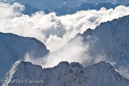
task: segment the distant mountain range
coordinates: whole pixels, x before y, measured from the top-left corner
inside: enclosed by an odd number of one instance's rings
[[[118,6],[119,6],[119,4],[113,5],[115,4],[107,3],[102,3],[96,4],[88,3],[84,3],[79,6],[71,7],[64,6],[60,8],[52,9],[53,10],[49,9],[41,9],[35,8],[27,4],[23,5],[25,6],[25,10],[21,12],[24,14],[28,15],[32,15],[30,14],[34,13],[38,11],[44,11],[46,15],[47,14],[51,12],[54,12],[58,15],[60,15],[73,14],[77,12],[77,11],[86,10],[94,10],[92,9],[97,10],[99,10],[103,7],[107,9],[111,9],[112,8],[113,9]],[[126,6],[128,6],[127,4]]]
[[[71,0],[65,1],[67,0],[50,0],[52,1],[44,0],[7,0],[2,2],[11,3],[18,2],[23,5],[25,6],[25,10],[22,13],[29,15],[38,11],[43,11],[47,14],[51,12],[55,12],[58,15],[63,15],[76,13],[77,11],[86,10],[93,10],[91,9],[99,10],[103,7],[105,7],[107,9],[113,8],[113,9],[117,6],[122,5],[129,6],[129,1],[125,0],[126,1],[110,0],[105,1],[99,0],[77,0],[75,1]]]
[[[90,3],[95,4],[102,3],[106,3],[119,4],[124,5],[129,4],[129,1],[127,0],[75,0],[77,1],[73,0],[0,0],[8,3],[13,2],[18,2],[22,4],[26,4],[30,5],[35,8],[42,9],[47,9],[45,8],[50,9],[54,9],[64,7],[62,6],[73,7],[78,6],[82,4],[83,3]]]
[[[58,14],[56,15],[63,15],[76,13],[77,11],[86,10],[94,10],[92,9],[96,10],[99,10],[103,7],[107,9],[111,9],[112,8],[113,9],[118,6],[120,5],[116,4],[116,5],[109,3],[100,3],[96,4],[88,3],[84,3],[79,6],[73,7],[66,7],[66,6],[52,10]]]

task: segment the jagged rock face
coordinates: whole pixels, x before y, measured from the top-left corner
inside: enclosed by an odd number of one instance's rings
[[[15,63],[10,71],[9,71],[4,80],[4,84],[3,82],[2,86],[17,86],[17,84],[9,85],[9,82],[17,79],[17,80],[21,81],[21,80],[25,81],[26,80],[35,80],[40,81],[44,80],[42,81],[44,82],[39,85],[33,84],[34,85],[26,84],[22,84],[22,86],[129,86],[129,81],[118,73],[110,64],[104,62],[100,62],[94,65],[89,66],[85,68],[81,65],[78,63],[73,63],[69,64],[68,62],[62,62],[58,64],[58,65],[53,68],[42,69],[41,67],[37,65],[33,65],[32,63],[28,62],[19,61]]]
[[[38,58],[45,56],[48,52],[48,50],[47,50],[45,45],[39,41],[34,38],[21,37],[10,33],[0,33],[0,69],[1,67],[0,74],[0,79],[3,79],[8,71],[9,71],[10,67],[16,62],[14,61],[20,60],[24,60],[24,56],[27,54],[31,56],[29,57]]]

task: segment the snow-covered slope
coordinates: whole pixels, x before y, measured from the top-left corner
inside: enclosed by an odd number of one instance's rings
[[[108,63],[104,62],[100,62],[94,65],[89,66],[85,68],[81,65],[79,63],[75,63],[75,62],[70,64],[67,62],[62,62],[58,64],[58,65],[53,68],[42,69],[41,66],[37,65],[33,65],[33,64],[29,62],[17,61],[13,66],[6,76],[2,85],[3,86],[17,86],[17,81],[21,81],[20,86],[22,85],[23,86],[129,86],[129,80],[128,80],[122,76]],[[33,83],[33,85],[29,85],[31,84],[25,80],[38,81],[40,81],[40,85],[36,85],[36,83]],[[12,81],[16,81],[13,84],[11,83]]]
[[[35,58],[39,58],[45,56],[48,52],[48,50],[47,50],[45,45],[41,42],[38,40],[34,38],[21,37],[10,33],[0,33],[0,70],[1,68],[0,73],[0,79],[3,79],[5,75],[9,70],[11,66],[12,65],[13,65],[15,61],[19,60],[23,60],[25,56],[25,55],[29,55],[29,57]]]
[[[118,70],[121,66],[122,67],[128,68],[129,66],[129,16],[126,16],[124,17],[103,23],[99,26],[97,27],[93,30],[89,29],[82,34],[82,35],[80,36],[84,38],[84,42],[89,45],[89,47],[88,52],[89,56],[94,58],[93,61],[96,57],[97,58],[100,56],[106,57],[106,61],[108,61],[115,62],[115,66]],[[125,77],[128,77],[129,78],[128,76]]]

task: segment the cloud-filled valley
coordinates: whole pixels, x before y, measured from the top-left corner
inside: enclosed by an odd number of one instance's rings
[[[80,36],[75,39],[74,39],[77,34],[79,33],[83,33],[89,28],[94,29],[102,23],[105,22],[110,21],[114,19],[117,19],[124,16],[129,15],[129,7],[122,6],[122,5],[117,7],[114,9],[110,9],[108,10],[102,7],[99,11],[95,10],[79,11],[74,14],[70,14],[61,16],[57,16],[55,12],[47,14],[46,14],[42,11],[37,12],[31,16],[22,14],[21,11],[25,9],[24,6],[17,3],[11,4],[13,5],[2,3],[1,1],[0,6],[0,13],[1,11],[0,20],[0,31],[4,33],[13,33],[21,36],[28,37],[33,37],[43,42],[50,51],[50,53],[45,57],[43,57],[39,59],[32,59],[28,56],[32,56],[30,55],[25,55],[25,60],[33,62],[33,63],[42,65],[44,67],[52,67],[56,65],[60,62],[62,61],[75,62],[79,62],[83,64],[85,66],[89,65],[89,64],[98,62],[102,60],[111,61],[103,54],[99,54],[94,59],[93,61],[93,57],[90,57],[89,52],[89,43],[84,43],[84,39]],[[110,63],[114,64],[116,63],[112,62]],[[123,70],[122,67],[121,70]],[[124,72],[126,71],[121,71]]]

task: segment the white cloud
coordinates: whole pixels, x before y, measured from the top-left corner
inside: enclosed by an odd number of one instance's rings
[[[110,20],[124,16],[129,14],[129,7],[121,6],[115,8],[114,10],[112,9],[107,10],[104,8],[98,11],[95,10],[81,11],[74,14],[62,16],[56,16],[56,13],[44,14],[44,12],[38,12],[34,14],[31,16],[21,14],[18,12],[24,9],[24,6],[17,3],[15,3],[12,5],[7,4],[3,3],[0,3],[0,13],[1,11],[0,20],[0,30],[1,32],[10,33],[14,33],[23,36],[30,37],[34,37],[45,43],[48,49],[52,50],[50,51],[55,51],[57,50],[66,44],[67,44],[67,42],[73,38],[74,38],[77,33],[83,33],[87,28],[91,28],[93,29],[97,26],[102,22],[110,21]],[[52,41],[52,45],[51,43]]]
[[[51,50],[50,54],[46,57],[46,66],[53,66],[57,64],[61,61],[68,61],[70,62],[75,61],[84,64],[85,60],[88,64],[88,61],[91,62],[90,60],[94,58],[89,58],[89,56],[87,52],[88,50],[88,43],[86,46],[82,41],[81,42],[82,38],[80,38],[74,41],[68,43],[66,43],[77,35],[77,33],[83,33],[86,29],[90,28],[94,29],[97,26],[102,22],[110,21],[116,18],[118,18],[129,14],[129,7],[121,6],[116,7],[113,11],[113,9],[106,10],[105,8],[101,8],[101,10],[97,11],[95,10],[81,11],[74,14],[67,15],[61,16],[56,16],[56,14],[55,13],[45,14],[41,11],[36,13],[31,16],[25,15],[20,13],[20,11],[24,10],[24,6],[17,3],[12,4],[14,5],[6,4],[1,2],[0,5],[0,13],[1,11],[0,20],[0,31],[6,33],[14,33],[23,36],[30,37],[34,37],[38,39],[46,44],[47,48]],[[100,56],[97,56],[100,58],[94,59],[94,62],[97,62],[103,59],[105,59],[104,55]],[[44,59],[40,61],[42,61],[45,59],[43,58]],[[51,62],[52,60],[52,64]]]

